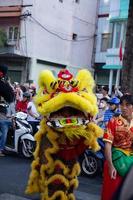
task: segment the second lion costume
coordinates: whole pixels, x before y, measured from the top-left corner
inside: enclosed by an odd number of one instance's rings
[[[40,74],[39,81],[39,90],[35,100],[38,111],[43,117],[41,122],[40,129],[35,136],[37,143],[36,149],[34,155],[34,160],[32,164],[32,168],[26,192],[29,193],[41,193],[41,200],[74,200],[75,198],[73,191],[78,187],[78,182],[77,177],[80,173],[80,167],[76,159],[88,148],[91,148],[96,151],[99,147],[97,141],[98,137],[102,136],[102,131],[91,119],[96,115],[98,111],[96,98],[93,92],[94,81],[89,71],[85,70],[80,70],[75,79],[73,76],[68,70],[61,70],[59,73],[57,79],[50,71],[46,70]]]

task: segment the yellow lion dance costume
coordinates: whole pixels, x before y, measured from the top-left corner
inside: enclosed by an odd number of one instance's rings
[[[58,75],[58,78],[55,78],[51,71],[45,70],[40,74],[39,83],[40,88],[37,95],[35,98],[35,102],[38,110],[41,115],[44,116],[40,125],[40,129],[35,136],[37,144],[32,165],[32,169],[28,183],[26,193],[41,193],[41,200],[74,200],[75,198],[73,191],[78,187],[78,182],[77,177],[80,173],[80,167],[77,161],[78,156],[82,154],[86,148],[91,148],[95,151],[99,149],[97,138],[102,136],[102,131],[91,119],[96,115],[98,111],[96,98],[93,92],[94,81],[89,71],[85,70],[80,70],[75,79],[74,79],[72,74],[67,70],[61,70]]]

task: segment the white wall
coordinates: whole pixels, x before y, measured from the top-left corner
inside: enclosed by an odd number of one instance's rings
[[[91,68],[92,54],[93,51],[94,37],[96,26],[97,4],[97,0],[92,1],[84,0],[82,3],[75,5],[75,9],[73,15],[73,32],[76,33],[77,33],[78,37],[79,40],[83,40],[85,41],[76,42],[72,42],[71,45],[70,61],[70,65],[75,66],[86,68],[88,67]]]
[[[35,9],[35,13],[34,18],[38,21],[51,32],[54,34],[52,34],[45,30],[41,27],[35,22],[34,23],[35,30],[34,41],[35,42],[34,55],[37,59],[45,60],[57,63],[68,64],[69,54],[69,47],[71,42],[65,40],[71,40],[72,36],[71,34],[72,20],[72,9],[70,5],[70,0],[66,3],[60,3],[59,1],[39,0],[36,3],[34,7]],[[59,35],[59,37],[55,36],[54,33],[58,35]]]
[[[27,38],[29,34],[32,39],[33,37],[33,41],[28,44],[33,48],[28,50],[29,55],[31,54],[34,58],[38,59],[57,63],[67,65],[74,73],[80,68],[86,68],[91,67],[91,63],[93,47],[94,37],[96,22],[97,0],[89,1],[88,0],[80,1],[80,3],[76,3],[72,0],[68,0],[61,3],[57,0],[39,0],[34,3],[34,7],[32,10],[32,15],[36,20],[53,34],[50,33],[40,26],[33,20],[28,22],[32,28],[32,33],[27,33]],[[40,65],[36,64],[37,68],[31,66],[31,71],[30,73],[32,78],[40,69]],[[72,41],[72,36],[73,32],[77,34],[77,41]],[[30,28],[26,30],[31,32]],[[59,37],[55,36],[54,33],[58,35]],[[49,67],[51,66],[44,66],[44,68]],[[84,41],[78,41],[80,40],[86,40]]]
[[[30,79],[33,80],[37,88],[38,88],[38,78],[41,71],[44,70],[48,69],[52,71],[55,76],[57,76],[57,75],[59,71],[61,69],[54,66],[49,66],[45,64],[43,64],[37,63],[36,58],[32,58],[31,61],[32,71],[31,69],[30,75]]]

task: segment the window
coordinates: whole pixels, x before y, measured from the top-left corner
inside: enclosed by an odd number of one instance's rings
[[[109,38],[110,34],[108,33],[104,33],[103,35],[102,33],[101,44],[101,51],[104,52],[108,49],[109,45]]]
[[[124,45],[125,43],[126,33],[127,25],[127,21],[124,21],[120,22],[111,22],[110,25],[110,36],[111,34],[110,41],[110,48],[119,48],[120,46],[121,41],[122,41]]]
[[[18,38],[18,27],[15,27],[14,30],[14,40],[17,40]]]
[[[112,48],[113,46],[113,39],[114,27],[114,23],[110,23],[110,32],[109,30],[110,34],[109,43],[109,48]]]
[[[9,70],[8,71],[8,75],[10,78],[12,82],[21,82],[22,72],[23,71]]]
[[[18,39],[19,33],[19,28],[17,27],[9,27],[9,31],[8,36],[9,41],[16,41]]]
[[[121,38],[121,34],[122,24],[120,23],[116,23],[116,27],[115,36],[115,42],[114,46],[115,48],[119,48]]]
[[[9,38],[8,36],[9,40],[12,40],[13,36],[13,27],[10,27],[9,30]]]
[[[73,40],[77,40],[77,34],[75,33],[73,33],[72,38]]]

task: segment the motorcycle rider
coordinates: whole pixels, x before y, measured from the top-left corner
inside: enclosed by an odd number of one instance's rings
[[[22,101],[18,101],[16,105],[16,111],[18,112],[22,112],[27,113],[27,107],[29,100],[30,102],[31,94],[27,91],[23,93],[23,100]]]
[[[3,150],[4,150],[6,140],[7,136],[8,129],[10,124],[11,124],[11,120],[6,116],[7,112],[7,110],[8,104],[13,102],[14,98],[14,92],[12,88],[8,82],[7,71],[8,71],[8,67],[4,65],[0,65],[0,156],[4,156]]]

